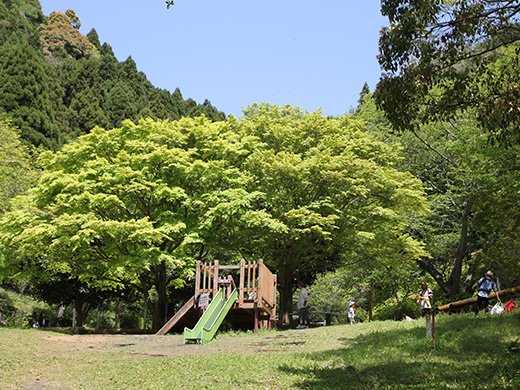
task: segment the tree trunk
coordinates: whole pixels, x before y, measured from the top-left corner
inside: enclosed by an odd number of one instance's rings
[[[292,316],[291,316],[293,304],[292,300],[293,292],[292,278],[286,275],[280,274],[278,280],[278,284],[280,296],[279,315],[279,325],[291,326],[292,322]]]
[[[167,285],[167,275],[166,264],[162,261],[157,267],[155,271],[156,277],[156,288],[158,296],[158,300],[156,309],[156,313],[154,313],[153,322],[153,329],[156,330],[160,329],[164,324],[167,321],[165,317],[166,315],[166,307],[168,302]]]
[[[76,327],[79,328],[83,327],[83,308],[84,302],[82,298],[80,297],[76,297],[74,304],[75,304],[76,314]]]
[[[433,263],[431,259],[420,259],[416,261],[420,267],[431,275],[435,280],[441,289],[444,293],[449,294],[450,290],[449,286],[444,280],[441,274]]]
[[[418,265],[433,277],[443,292],[449,296],[454,296],[460,292],[460,281],[462,273],[462,265],[464,260],[468,255],[468,244],[469,236],[468,232],[469,228],[469,220],[473,203],[472,197],[470,197],[466,203],[463,215],[461,221],[461,228],[459,244],[456,260],[449,277],[447,281],[445,281],[436,266],[431,259],[423,259],[417,260]]]
[[[120,324],[120,314],[121,300],[119,297],[116,299],[115,316],[115,323],[116,331],[118,331],[121,329]]]
[[[449,281],[450,283],[450,291],[449,296],[455,296],[460,290],[460,280],[462,273],[462,267],[463,261],[468,255],[468,230],[469,218],[471,213],[471,209],[473,205],[472,197],[470,196],[467,201],[463,215],[462,215],[460,239],[458,252],[455,264]]]
[[[146,305],[152,316],[152,329],[159,330],[164,325],[165,321],[166,306],[168,302],[167,285],[168,281],[167,278],[166,265],[164,262],[152,268],[152,272],[154,276],[153,282],[148,283],[148,280],[142,277],[140,278],[141,282],[141,291],[143,294]],[[156,288],[158,298],[156,302],[152,301],[149,292],[152,287],[152,283]]]

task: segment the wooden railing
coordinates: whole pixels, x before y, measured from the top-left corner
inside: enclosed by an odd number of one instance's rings
[[[272,274],[268,268],[264,265],[262,260],[260,260],[258,265],[259,265],[258,292],[257,291],[259,302],[264,303],[272,309],[276,307],[276,297],[277,279],[276,275]]]
[[[269,307],[269,311],[275,311],[276,305],[276,296],[277,278],[264,264],[262,258],[257,262],[247,262],[243,259],[239,265],[220,265],[218,260],[211,264],[197,262],[195,286],[195,297],[204,294],[208,294],[210,299],[214,297],[220,288],[228,287],[226,289],[229,295],[235,286],[235,282],[232,276],[228,274],[227,278],[222,278],[220,274],[222,270],[235,270],[239,271],[238,298],[238,308],[244,308],[247,303],[253,301],[260,305],[264,305]]]

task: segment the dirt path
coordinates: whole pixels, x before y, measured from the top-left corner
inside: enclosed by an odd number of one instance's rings
[[[194,344],[183,344],[183,335],[167,335],[163,336],[149,335],[66,335],[42,334],[42,338],[53,343],[58,343],[66,351],[75,351],[88,350],[101,352],[116,349],[135,358],[160,357],[172,356],[179,357],[189,357],[209,354],[232,353],[248,354],[269,351],[281,351],[291,347],[303,346],[306,342],[307,338],[304,331],[288,331],[277,335],[263,334],[222,334],[206,345]]]

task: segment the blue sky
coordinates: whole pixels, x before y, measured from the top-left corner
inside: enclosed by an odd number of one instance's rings
[[[255,102],[268,102],[282,105],[288,103],[312,112],[320,108],[325,115],[343,115],[356,106],[364,81],[373,90],[381,74],[377,59],[379,30],[388,23],[380,13],[380,0],[175,0],[175,5],[167,10],[163,0],[40,0],[44,14],[48,16],[53,11],[74,10],[82,23],[80,31],[85,35],[94,27],[101,41],[111,45],[119,62],[131,55],[138,67],[155,86],[172,92],[178,87],[185,99],[191,98],[201,104],[206,98],[219,110],[239,117],[244,108]]]

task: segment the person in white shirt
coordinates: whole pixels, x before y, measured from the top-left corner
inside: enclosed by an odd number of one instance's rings
[[[423,314],[424,315],[430,312],[432,308],[432,302],[433,294],[432,290],[428,287],[427,283],[423,282],[421,285],[421,290],[418,301],[417,302],[420,306],[421,310]]]
[[[354,307],[356,306],[356,302],[354,301],[350,301],[349,306],[348,317],[350,325],[355,323],[355,316]]]
[[[298,287],[300,290],[297,306],[299,310],[299,325],[296,327],[299,329],[305,328],[309,328],[310,318],[309,308],[308,301],[308,294],[306,289],[304,286],[303,282],[298,282]]]

